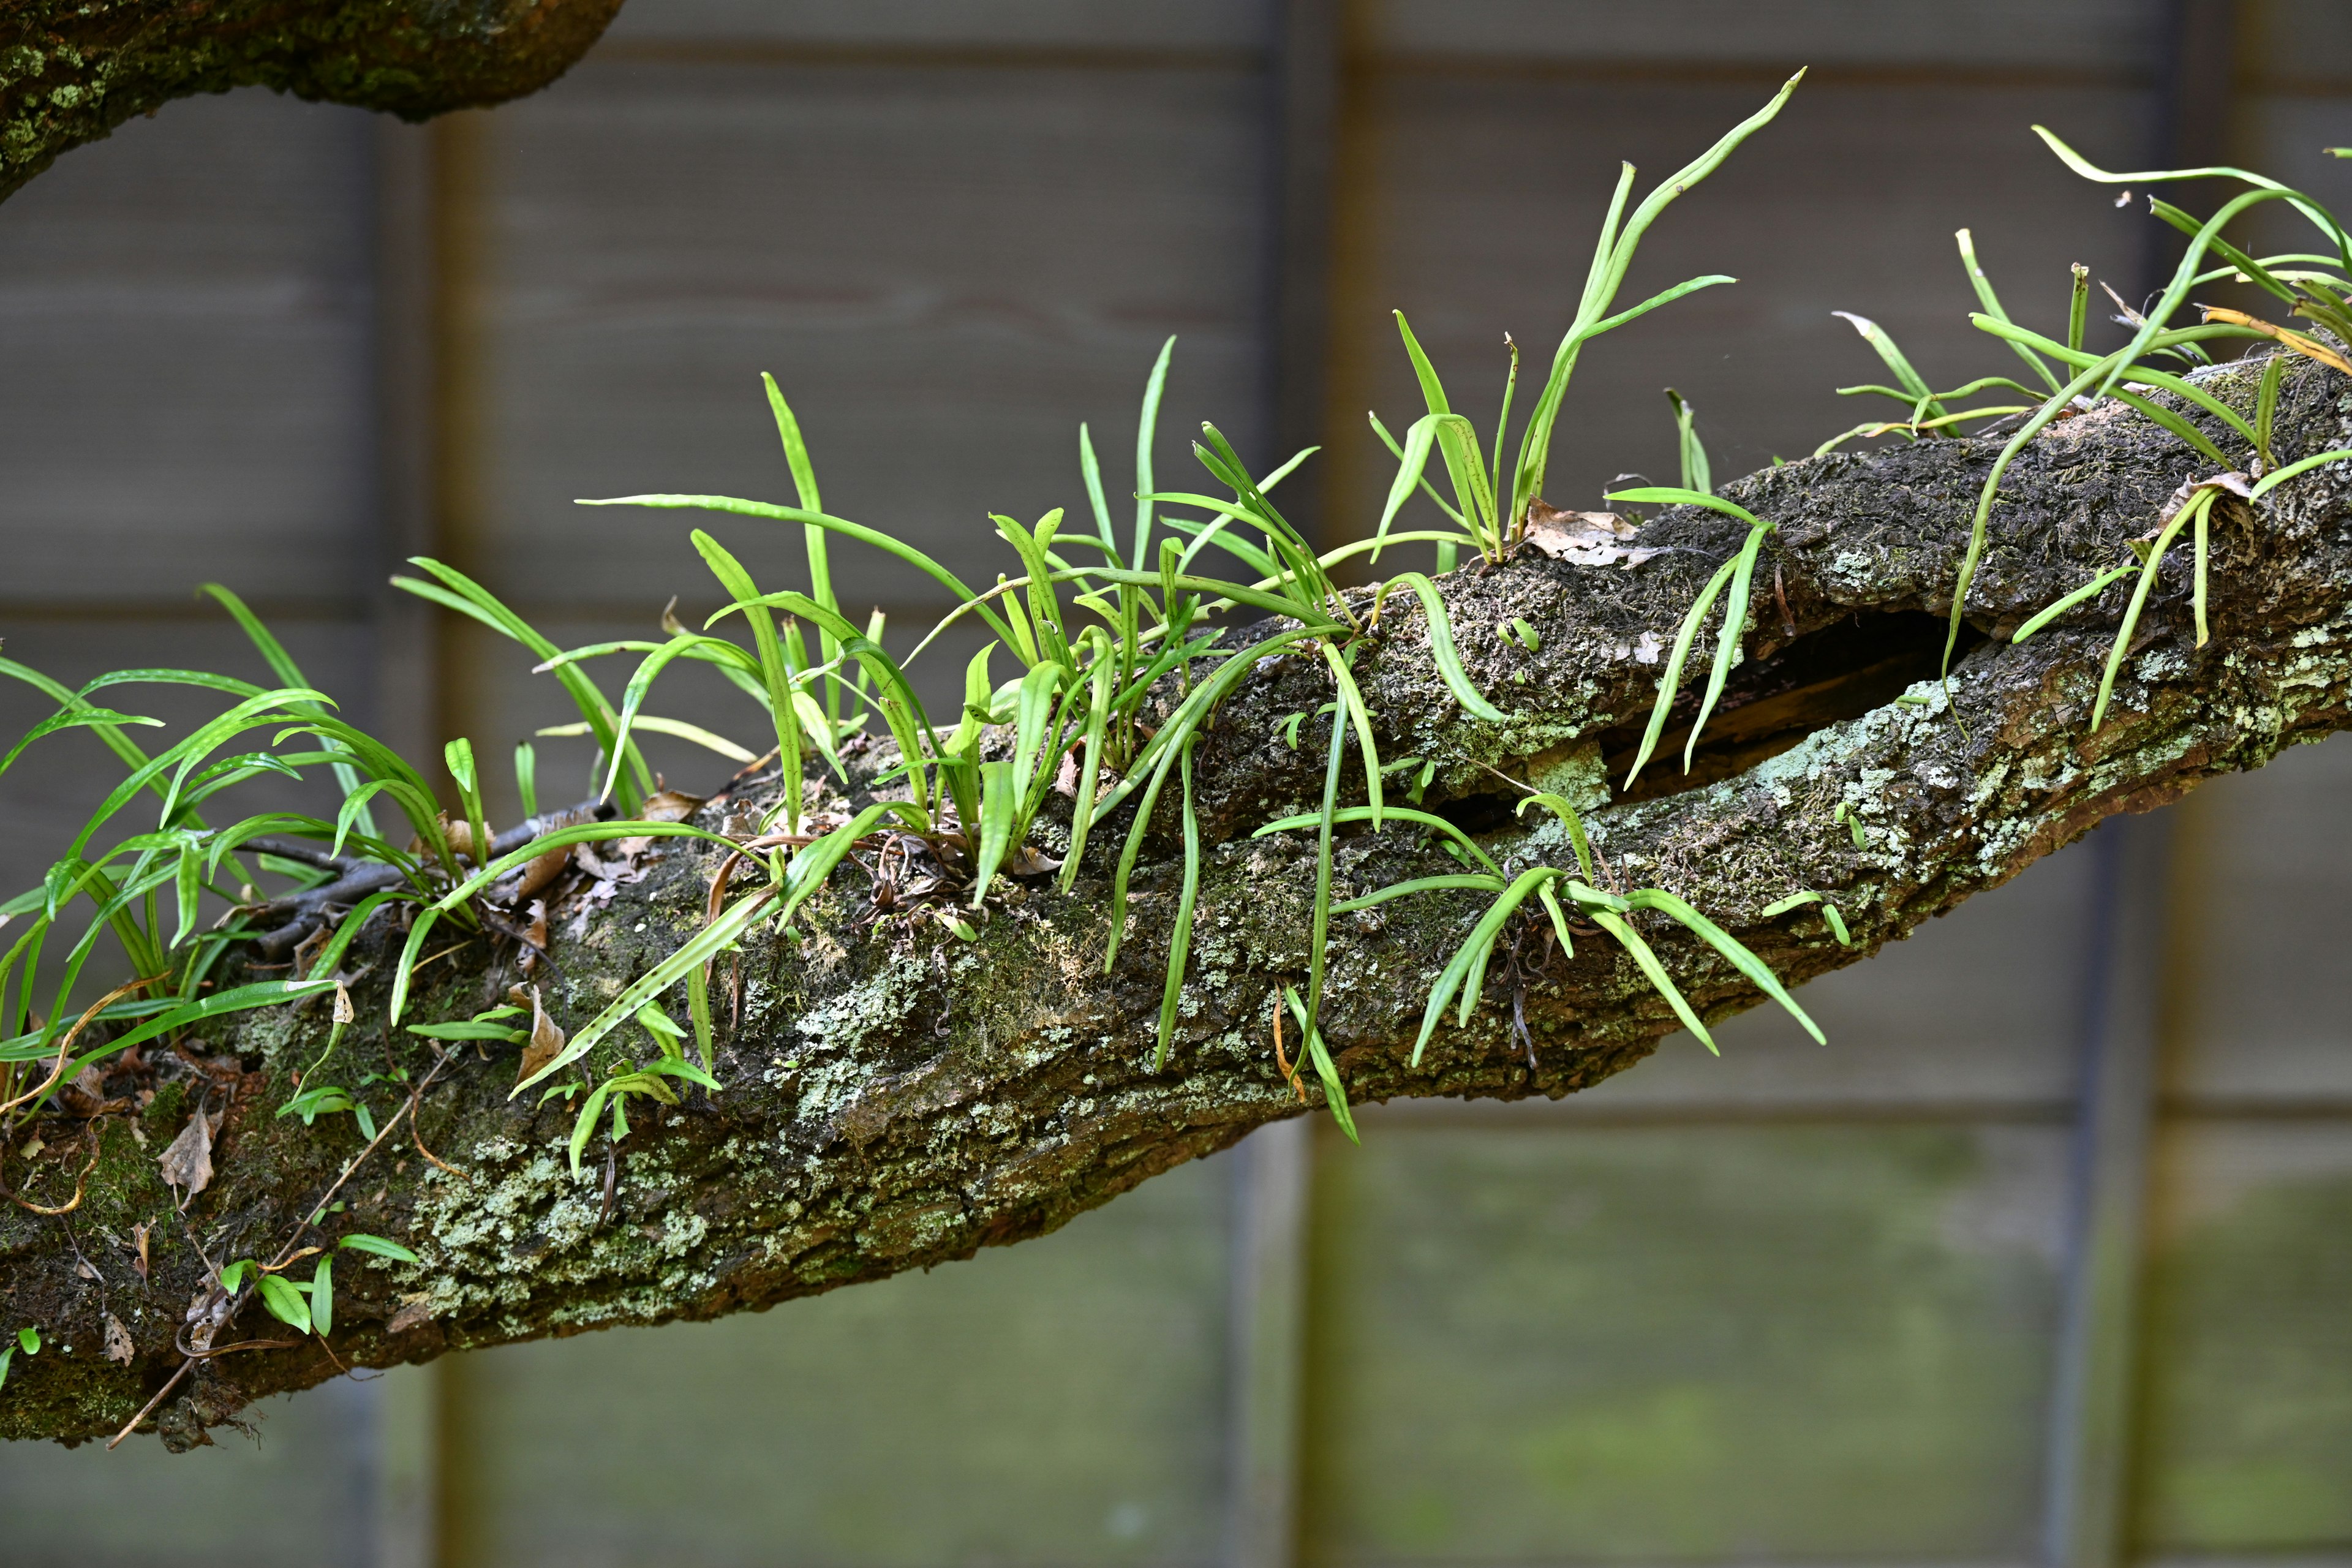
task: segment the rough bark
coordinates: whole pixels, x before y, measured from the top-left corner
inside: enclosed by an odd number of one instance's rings
[[[0,43],[0,199],[5,199],[69,148],[103,137],[134,115],[151,114],[170,99],[253,85],[422,120],[457,109],[485,106],[536,91],[559,77],[599,38],[622,0],[20,0],[7,8],[5,43]]]
[[[1154,1073],[1150,1056],[1179,863],[1171,839],[1146,848],[1126,942],[1105,974],[1107,874],[1117,835],[1097,836],[1071,896],[1036,880],[1003,894],[970,943],[922,911],[872,918],[866,876],[845,864],[816,902],[816,936],[748,944],[736,1019],[720,1005],[719,1092],[637,1121],[607,1173],[601,1137],[578,1175],[564,1158],[569,1110],[511,1098],[512,1048],[455,1057],[417,1105],[425,1159],[404,1127],[354,1176],[323,1233],[377,1231],[415,1247],[421,1268],[344,1257],[332,1350],[342,1364],[381,1365],[520,1339],[750,1310],[1039,1235],[1158,1173],[1307,1108],[1277,1069],[1268,1030],[1276,989],[1304,977],[1313,859],[1307,834],[1252,837],[1273,816],[1312,806],[1323,768],[1313,723],[1294,752],[1281,725],[1329,698],[1316,664],[1273,658],[1228,702],[1200,753],[1206,855],[1195,952],[1171,1062]],[[1666,887],[1733,931],[1792,983],[1856,961],[2124,811],[2144,810],[2345,725],[2352,658],[2352,479],[2341,467],[2311,472],[2215,530],[2211,643],[2193,647],[2185,547],[2166,566],[2103,730],[2089,732],[2089,708],[2127,583],[2020,646],[2006,632],[2147,535],[2174,488],[2210,468],[2177,438],[2127,410],[2065,419],[2032,443],[2006,478],[1967,616],[1980,637],[1939,685],[1942,615],[1996,440],[1942,440],[1776,467],[1726,489],[1779,528],[1759,576],[1743,661],[1693,780],[1663,758],[1643,785],[1672,791],[1591,813],[1592,838],[1621,884]],[[47,1345],[0,1394],[0,1435],[78,1439],[114,1433],[183,1365],[173,1341],[210,1259],[276,1255],[362,1142],[349,1118],[272,1119],[328,1026],[324,1010],[257,1014],[106,1081],[107,1094],[156,1090],[142,1110],[45,1123],[46,1153],[6,1167],[16,1192],[55,1207],[94,1156],[80,1207],[50,1218],[11,1205],[0,1223],[0,1331],[37,1322]],[[1590,797],[1649,709],[1662,644],[1741,528],[1679,508],[1650,520],[1635,542],[1665,551],[1631,568],[1526,559],[1442,584],[1474,679],[1513,716],[1489,727],[1454,707],[1426,658],[1421,614],[1391,607],[1359,667],[1388,754],[1439,761],[1428,795],[1509,866],[1569,862],[1558,831],[1520,826],[1493,770]],[[1674,1026],[1665,1005],[1605,940],[1496,965],[1478,1015],[1409,1063],[1423,994],[1484,900],[1441,893],[1335,920],[1326,1029],[1350,1097],[1565,1095],[1640,1061]],[[550,1010],[574,1028],[700,921],[714,854],[675,839],[605,909],[554,911]],[[175,1389],[156,1419],[175,1447],[256,1397],[336,1374],[317,1341],[208,1360]],[[2305,363],[2291,372],[2278,421],[2281,460],[2352,444],[2352,382]],[[213,1155],[220,1176],[176,1216],[155,1164],[207,1085],[227,1114]],[[1349,833],[1339,859],[1342,895],[1452,866],[1406,834]],[[464,1017],[512,979],[477,944],[431,968],[412,1019]],[[1706,948],[1663,923],[1650,938],[1708,1016],[1752,1006],[1758,994]],[[383,1028],[383,934],[346,1052],[423,1075],[428,1048]],[[1853,927],[1853,948],[1832,942],[1816,909],[1760,912],[1801,888],[1832,897]],[[2250,404],[2255,377],[2242,366],[2206,376],[2222,396]],[[108,1313],[129,1331],[130,1364],[100,1359]],[[272,1337],[269,1319],[251,1308],[218,1341]],[[1494,634],[1515,616],[1541,634],[1532,654]],[[145,1283],[131,1242],[150,1225]],[[598,1071],[644,1045],[601,1047]]]

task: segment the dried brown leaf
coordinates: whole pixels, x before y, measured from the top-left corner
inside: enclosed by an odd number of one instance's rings
[[[110,1311],[105,1315],[103,1324],[103,1342],[106,1359],[127,1366],[134,1358],[135,1351],[132,1340],[127,1329],[116,1316]]]
[[[208,1118],[200,1107],[159,1159],[159,1172],[168,1186],[185,1189],[182,1204],[205,1190],[215,1176],[211,1155],[218,1117]]]
[[[555,1025],[545,1011],[539,986],[534,985],[530,989],[533,1017],[530,1037],[526,1044],[517,1080],[519,1084],[530,1079],[562,1051],[566,1042],[565,1033]]]
[[[571,847],[560,847],[544,853],[526,864],[517,888],[516,900],[520,902],[532,899],[552,884],[571,863],[572,852]]]
[[[1029,845],[1024,843],[1008,857],[1004,868],[1006,874],[1014,877],[1032,877],[1044,875],[1059,869],[1064,861],[1045,854]]]
[[[638,820],[659,822],[675,822],[688,819],[705,804],[706,797],[698,797],[677,791],[665,788],[648,798],[638,814]]]
[[[1538,500],[1530,503],[1526,540],[1538,550],[1549,557],[1585,566],[1637,565],[1661,552],[1658,548],[1636,548],[1624,543],[1638,533],[1636,526],[1613,512],[1558,510]]]
[[[142,1281],[148,1280],[150,1273],[150,1245],[151,1223],[143,1220],[137,1223],[131,1230],[136,1251],[136,1268]]]

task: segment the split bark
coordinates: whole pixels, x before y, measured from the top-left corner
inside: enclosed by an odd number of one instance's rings
[[[363,1142],[350,1116],[273,1117],[328,1029],[327,1012],[254,1014],[100,1086],[120,1098],[154,1087],[146,1109],[45,1122],[38,1158],[7,1157],[6,1182],[25,1202],[59,1205],[95,1145],[97,1163],[77,1212],[0,1217],[0,1332],[31,1322],[58,1352],[21,1358],[0,1402],[0,1435],[78,1440],[114,1433],[184,1366],[181,1336],[209,1266],[367,1230],[413,1246],[420,1266],[341,1255],[331,1356],[317,1340],[202,1361],[157,1412],[166,1443],[184,1447],[254,1396],[459,1348],[761,1307],[1040,1235],[1152,1175],[1307,1108],[1275,1063],[1273,998],[1306,971],[1311,836],[1252,837],[1256,826],[1318,799],[1323,763],[1311,716],[1294,751],[1285,723],[1330,698],[1317,663],[1273,657],[1227,701],[1197,762],[1206,864],[1177,1042],[1166,1071],[1150,1064],[1181,852],[1172,835],[1148,844],[1118,962],[1104,973],[1108,869],[1118,835],[1097,834],[1073,895],[1040,879],[1002,894],[970,943],[924,910],[874,910],[866,874],[845,863],[814,906],[815,933],[793,943],[760,934],[719,978],[719,1092],[641,1115],[616,1152],[599,1134],[577,1175],[563,1154],[571,1110],[515,1098],[513,1047],[455,1056],[313,1230],[305,1223]],[[1725,489],[1779,530],[1768,547],[1732,690],[1687,778],[1673,740],[1640,783],[1589,817],[1610,876],[1675,892],[1736,933],[1791,984],[1860,959],[2123,811],[2143,810],[2345,726],[2352,663],[2352,472],[2337,465],[2296,479],[2214,531],[2210,644],[2194,647],[2186,548],[2167,563],[2101,731],[2087,718],[2128,582],[2016,646],[2008,632],[2125,553],[2208,463],[2140,415],[2113,409],[2056,423],[2010,469],[1967,608],[1977,640],[1939,684],[1942,616],[1997,440],[1938,440],[1773,468]],[[1515,778],[1590,798],[1622,778],[1680,616],[1745,530],[1709,512],[1677,508],[1646,522],[1630,556],[1591,565],[1535,555],[1442,584],[1473,679],[1512,717],[1486,726],[1454,707],[1427,658],[1420,612],[1390,608],[1358,667],[1388,755],[1435,761],[1424,802],[1470,827],[1506,865],[1570,864],[1563,838],[1514,818]],[[1441,1029],[1419,1068],[1408,1061],[1425,990],[1485,900],[1440,893],[1335,919],[1325,1030],[1351,1097],[1566,1095],[1634,1064],[1674,1026],[1666,1006],[1612,943],[1580,941],[1570,960],[1529,939],[1496,967],[1470,1026]],[[557,1023],[574,1030],[702,921],[715,856],[676,839],[646,851],[644,879],[549,913],[553,973],[531,975]],[[395,936],[362,936],[348,1069],[425,1077],[431,1047],[381,1023]],[[2277,417],[2279,460],[2352,445],[2352,381],[2299,362]],[[479,941],[427,969],[411,1021],[466,1017],[518,978]],[[1399,830],[1348,833],[1338,863],[1341,897],[1453,865]],[[1758,994],[1706,947],[1663,923],[1649,935],[1694,1002],[1711,1018],[1755,1005]],[[155,1161],[207,1097],[228,1109],[212,1146],[213,1181],[177,1214]],[[1833,942],[1816,907],[1762,913],[1801,889],[1835,901],[1856,945]],[[2256,375],[2241,365],[2202,377],[2220,396],[2250,406]],[[215,1342],[276,1338],[251,1308]],[[598,1075],[652,1044],[601,1047]],[[374,1088],[380,1119],[404,1091]]]

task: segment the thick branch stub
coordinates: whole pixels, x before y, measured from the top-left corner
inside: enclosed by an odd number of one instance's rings
[[[398,1237],[424,1261],[338,1264],[334,1354],[370,1366],[593,1327],[717,1316],[943,1261],[1045,1232],[1157,1173],[1307,1108],[1275,1064],[1268,1026],[1275,996],[1305,975],[1315,852],[1306,835],[1253,836],[1320,797],[1319,746],[1286,742],[1286,721],[1330,698],[1316,664],[1274,657],[1233,694],[1196,753],[1205,864],[1171,1067],[1150,1070],[1181,853],[1172,836],[1146,842],[1118,963],[1104,973],[1108,874],[1125,824],[1093,837],[1072,895],[1036,881],[1003,892],[969,943],[928,913],[884,913],[847,863],[809,905],[813,933],[791,943],[756,931],[714,984],[720,1092],[644,1113],[608,1165],[601,1132],[576,1175],[563,1153],[572,1111],[510,1095],[514,1047],[465,1048],[327,1226]],[[1730,691],[1690,776],[1675,753],[1587,819],[1608,880],[1667,889],[1722,924],[1792,984],[1857,960],[2125,810],[2142,810],[2352,723],[2352,476],[2315,468],[2213,532],[2212,642],[2195,646],[2187,551],[2165,565],[2099,732],[2087,721],[2126,584],[2072,611],[2021,646],[2006,632],[2126,555],[2178,486],[2210,466],[2143,416],[2119,408],[2059,422],[2011,467],[1967,611],[1979,638],[1942,683],[1930,653],[1996,441],[1939,440],[1768,469],[1725,489],[1776,525]],[[142,1110],[90,1104],[42,1123],[43,1155],[4,1167],[15,1194],[56,1207],[96,1150],[86,1203],[69,1216],[0,1209],[9,1310],[56,1343],[100,1344],[109,1311],[131,1335],[131,1364],[20,1357],[0,1405],[0,1436],[110,1436],[180,1367],[173,1338],[212,1260],[277,1254],[361,1144],[351,1116],[275,1117],[330,1029],[325,1003],[240,1016],[187,1049],[111,1069],[94,1091]],[[1426,796],[1509,868],[1572,864],[1564,835],[1519,821],[1504,774],[1589,799],[1622,783],[1600,772],[1655,694],[1661,647],[1742,529],[1682,508],[1651,521],[1640,542],[1664,552],[1630,569],[1525,559],[1441,584],[1474,681],[1511,714],[1501,726],[1465,718],[1432,668],[1418,612],[1391,613],[1356,665],[1386,755],[1437,762]],[[1413,1066],[1423,995],[1486,900],[1438,892],[1334,919],[1324,1028],[1351,1097],[1564,1095],[1640,1061],[1675,1020],[1612,943],[1580,940],[1571,959],[1531,939],[1496,962],[1468,1027],[1441,1029]],[[553,976],[532,974],[556,1023],[574,1031],[702,923],[716,852],[672,838],[646,848],[643,878],[549,910]],[[158,1411],[167,1442],[185,1445],[253,1397],[333,1377],[337,1365],[310,1342],[205,1364]],[[2310,363],[2287,374],[2275,437],[2282,461],[2352,446],[2352,383]],[[426,1043],[378,1026],[398,934],[362,937],[351,1071],[425,1073]],[[411,1005],[415,1022],[465,1018],[517,978],[480,942],[436,955]],[[1338,850],[1336,897],[1454,868],[1412,834],[1349,831]],[[1710,948],[1665,923],[1647,934],[1700,1012],[1716,1018],[1756,1004],[1758,993]],[[205,1104],[225,1116],[213,1142],[215,1183],[176,1215],[154,1161]],[[1766,915],[1802,889],[1835,902],[1856,944],[1839,946],[1811,904]],[[2217,396],[2249,405],[2258,370],[2232,365],[2200,377]],[[596,1079],[653,1047],[616,1035],[585,1064]],[[1533,651],[1494,632],[1521,618],[1540,633]],[[146,1226],[152,1274],[136,1277],[129,1240]],[[892,760],[880,743],[856,763],[868,782]]]
[[[486,106],[536,91],[559,77],[599,38],[622,0],[26,0],[14,7],[0,54],[0,200],[13,193],[62,153],[175,98],[258,84],[310,100],[353,105],[419,121],[459,108]]]

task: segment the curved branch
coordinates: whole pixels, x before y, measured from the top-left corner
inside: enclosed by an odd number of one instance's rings
[[[622,0],[28,0],[11,7],[9,37],[0,46],[0,199],[5,199],[69,148],[106,136],[116,127],[175,98],[260,84],[309,100],[355,105],[419,121],[461,108],[487,106],[536,91],[560,76],[599,38]]]
[[[1032,882],[1003,894],[969,943],[923,909],[883,910],[849,863],[810,905],[812,932],[789,942],[761,930],[713,984],[720,1090],[643,1114],[616,1152],[600,1132],[577,1173],[563,1155],[571,1110],[508,1096],[519,1074],[510,1049],[460,1047],[409,1118],[417,1152],[350,1178],[348,1211],[305,1225],[362,1139],[344,1115],[303,1124],[270,1112],[328,1034],[325,1015],[247,1014],[211,1036],[213,1055],[150,1053],[142,1152],[122,1114],[95,1116],[100,1165],[80,1215],[0,1219],[16,1310],[53,1340],[96,1345],[112,1312],[132,1359],[21,1358],[0,1405],[0,1436],[82,1438],[118,1429],[183,1365],[173,1338],[212,1264],[362,1229],[404,1240],[420,1265],[342,1255],[331,1356],[316,1340],[197,1366],[156,1418],[176,1447],[254,1397],[366,1366],[590,1327],[714,1316],[929,1265],[1045,1232],[1150,1176],[1305,1109],[1272,1049],[1272,1006],[1305,973],[1314,857],[1306,835],[1254,832],[1320,799],[1320,748],[1284,737],[1330,696],[1321,664],[1264,659],[1199,743],[1196,797],[1209,841],[1171,1065],[1151,1071],[1166,938],[1181,871],[1173,835],[1147,846],[1118,963],[1104,973],[1108,833],[1097,836],[1073,894]],[[2187,554],[2165,566],[2099,731],[2087,721],[2128,584],[2117,584],[2018,645],[2009,632],[2123,556],[2201,465],[2185,442],[2121,408],[2057,422],[2011,468],[1966,610],[1980,638],[1939,683],[1942,617],[1995,442],[1938,439],[1774,468],[1727,490],[1779,529],[1759,565],[1744,658],[1685,778],[1673,742],[1633,790],[1588,818],[1605,877],[1683,897],[1795,983],[1855,961],[2088,830],[2345,726],[2352,661],[2352,464],[2305,473],[2215,531],[2210,644],[2195,647]],[[1427,657],[1418,612],[1393,607],[1356,667],[1386,754],[1434,760],[1424,803],[1474,834],[1507,871],[1573,861],[1556,830],[1523,828],[1510,805],[1525,784],[1592,799],[1647,721],[1663,643],[1745,527],[1687,507],[1652,519],[1617,565],[1527,559],[1442,584],[1470,675],[1510,716],[1489,725],[1457,709]],[[1411,1063],[1423,995],[1485,900],[1451,889],[1364,907],[1335,919],[1324,1028],[1350,1097],[1566,1095],[1638,1062],[1674,1026],[1673,1014],[1616,947],[1582,940],[1569,959],[1532,937],[1493,968],[1478,1013]],[[560,979],[540,990],[555,1022],[576,1028],[704,922],[719,853],[683,838],[642,847],[642,881],[614,879],[550,912]],[[2305,363],[2289,374],[2276,427],[2283,459],[2352,445],[2352,401],[2335,374]],[[176,1216],[152,1154],[186,1125],[205,1082],[235,1089],[211,1154],[221,1175]],[[1417,832],[1352,829],[1342,844],[1337,898],[1455,868]],[[478,942],[425,971],[411,1017],[457,1019],[503,996],[513,975]],[[1703,1016],[1752,1006],[1757,992],[1710,948],[1664,921],[1645,933]],[[347,1051],[368,1069],[423,1079],[437,1047],[383,1025],[383,994],[362,987]],[[55,1152],[10,1173],[19,1193],[69,1187],[75,1133],[53,1123]],[[2202,378],[2217,396],[2250,403],[2255,373],[2231,366]],[[595,1058],[599,1079],[653,1046],[614,1039]],[[125,1238],[149,1226],[151,1275],[134,1278]],[[1805,891],[1834,903],[1854,939],[1841,946]],[[104,1279],[79,1276],[66,1227],[75,1226]],[[370,934],[382,982],[399,937]]]

